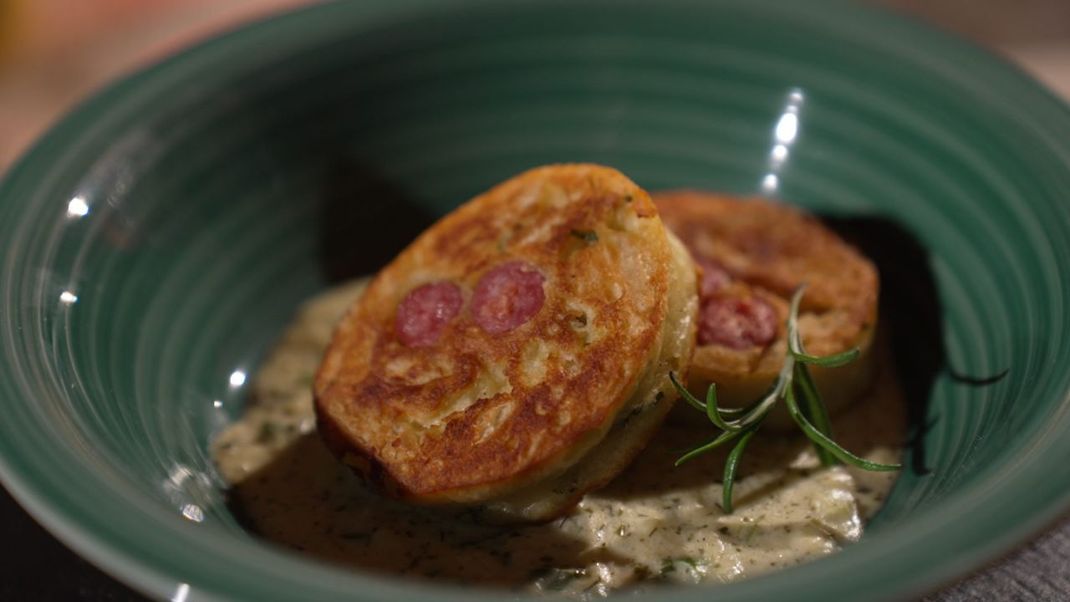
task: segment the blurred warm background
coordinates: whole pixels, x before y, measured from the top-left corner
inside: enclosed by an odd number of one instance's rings
[[[312,0],[0,0],[0,173],[51,123],[81,98],[108,81],[193,42],[246,21],[305,4]],[[1070,100],[1070,0],[886,0],[882,3],[935,23],[988,46],[1020,63]]]
[[[80,99],[107,82],[183,47],[245,21],[256,19],[302,4],[308,4],[310,0],[0,0],[0,171],[12,161],[58,117]]]

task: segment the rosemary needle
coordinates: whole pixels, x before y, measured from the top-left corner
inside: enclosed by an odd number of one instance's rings
[[[824,405],[821,401],[814,382],[806,365],[798,361],[795,366],[795,379],[802,397],[807,403],[806,410],[807,414],[819,432],[827,436],[832,435],[831,423]],[[832,453],[820,446],[815,446],[815,451],[822,465],[828,466],[834,463]]]
[[[788,347],[782,367],[769,392],[743,408],[726,409],[717,406],[716,383],[711,383],[704,401],[700,401],[683,386],[674,373],[670,373],[670,380],[682,398],[691,406],[704,413],[709,421],[721,431],[719,435],[687,452],[675,462],[677,466],[724,444],[736,441],[725,463],[722,506],[727,514],[733,511],[732,492],[739,462],[748,443],[778,401],[783,400],[791,417],[814,446],[815,452],[823,465],[828,466],[841,462],[871,471],[897,471],[902,465],[872,462],[851,453],[832,440],[831,425],[827,411],[809,371],[809,366],[833,367],[845,365],[856,359],[861,354],[857,348],[829,356],[816,356],[808,354],[803,347],[798,327],[798,313],[805,286],[799,286],[792,296],[787,323]]]
[[[722,506],[725,512],[729,514],[733,513],[732,496],[733,486],[737,467],[743,452],[747,444],[751,438],[757,432],[757,427],[753,427],[745,432],[739,439],[727,458],[724,472]]]

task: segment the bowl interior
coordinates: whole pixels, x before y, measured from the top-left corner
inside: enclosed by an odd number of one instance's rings
[[[1070,474],[1058,433],[1067,426],[1067,283],[1058,266],[1069,256],[1070,118],[1066,109],[1016,72],[969,47],[886,15],[839,5],[823,11],[780,4],[671,1],[654,10],[642,3],[360,3],[319,7],[244,29],[126,80],[85,105],[43,140],[0,188],[0,350],[1,466],[9,487],[71,545],[142,588],[164,596],[184,585],[188,591],[271,600],[306,595],[463,595],[330,570],[260,544],[244,532],[223,503],[222,486],[207,452],[209,439],[242,410],[244,382],[299,302],[330,283],[374,271],[444,211],[516,172],[545,162],[592,161],[617,167],[647,189],[691,187],[779,197],[829,216],[877,258],[883,271],[886,312],[910,397],[913,433],[906,470],[869,535],[848,554],[721,591],[725,600],[792,590],[803,598],[858,594],[880,581],[889,597],[908,594],[974,566],[1051,518],[1068,496]],[[1004,372],[1000,381],[980,386],[953,377]],[[666,597],[705,597],[698,589],[659,592]],[[1013,491],[1027,485],[1029,502]]]

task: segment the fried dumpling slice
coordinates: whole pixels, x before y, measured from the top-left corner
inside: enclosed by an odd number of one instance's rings
[[[596,165],[576,164],[539,167],[511,179],[462,205],[427,230],[381,271],[339,324],[315,379],[314,394],[320,434],[334,453],[388,495],[417,503],[469,505],[520,520],[545,520],[565,511],[586,491],[609,481],[641,449],[676,397],[667,373],[686,371],[694,340],[697,299],[695,267],[681,245],[667,233],[648,194],[616,170]]]

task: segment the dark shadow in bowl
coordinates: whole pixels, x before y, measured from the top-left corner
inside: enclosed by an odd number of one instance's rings
[[[452,515],[409,506],[382,498],[365,488],[354,474],[328,452],[314,432],[300,437],[228,493],[229,508],[247,530],[267,540],[341,567],[407,578],[433,579],[456,584],[522,588],[534,578],[562,568],[581,570],[592,562],[613,562],[626,564],[632,561],[605,549],[590,549],[589,544],[558,530],[554,525],[490,526],[475,524]]]
[[[934,423],[927,419],[927,407],[936,379],[946,367],[943,317],[929,252],[912,233],[891,219],[875,216],[821,216],[824,222],[846,240],[856,246],[877,265],[881,280],[880,320],[889,327],[887,332],[894,362],[907,407],[907,431],[906,452],[909,456],[909,469],[917,475],[924,475],[932,471],[927,462],[925,436]]]
[[[328,283],[340,283],[357,277],[376,273],[422,232],[428,228],[438,217],[414,201],[387,178],[358,160],[336,155],[326,169],[322,190],[322,204],[319,210],[320,228],[318,260]]]

